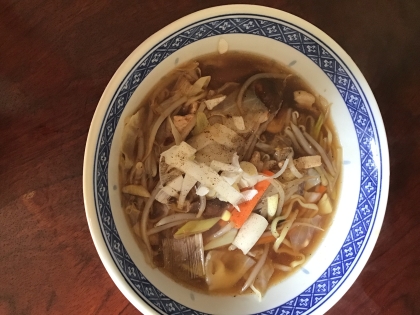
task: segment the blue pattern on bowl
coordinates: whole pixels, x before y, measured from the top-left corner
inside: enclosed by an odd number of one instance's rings
[[[136,267],[123,246],[112,217],[108,192],[108,164],[111,145],[116,127],[123,110],[134,91],[146,76],[163,60],[177,50],[191,43],[209,37],[223,34],[244,33],[267,37],[286,44],[303,53],[322,69],[335,85],[346,104],[354,124],[360,149],[361,179],[358,204],[351,228],[344,243],[333,262],[325,271],[319,279],[298,296],[278,307],[261,313],[267,314],[297,315],[314,310],[327,300],[336,289],[342,284],[356,264],[369,238],[376,216],[381,187],[380,180],[382,174],[381,163],[378,170],[373,157],[378,156],[380,161],[380,145],[373,116],[357,82],[353,79],[350,71],[338,57],[320,40],[298,27],[281,20],[257,15],[246,14],[222,16],[198,22],[163,40],[135,65],[120,85],[111,102],[102,125],[95,153],[94,187],[96,211],[104,239],[110,253],[127,282],[140,297],[157,311],[164,314],[202,314],[170,299],[151,284]]]

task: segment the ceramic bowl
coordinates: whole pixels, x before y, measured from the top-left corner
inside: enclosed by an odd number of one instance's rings
[[[167,26],[142,43],[122,64],[106,87],[92,120],[85,152],[83,182],[86,213],[92,237],[103,264],[116,285],[132,304],[145,314],[323,314],[342,297],[361,272],[376,242],[384,216],[389,186],[389,160],[385,130],[377,104],[365,79],[353,61],[330,37],[308,22],[285,12],[260,6],[232,5],[211,8],[191,14]],[[121,208],[118,183],[118,159],[121,142],[122,124],[126,116],[132,114],[143,98],[160,78],[179,64],[204,54],[216,51],[220,38],[227,40],[230,49],[260,54],[289,66],[309,83],[315,91],[333,103],[331,113],[343,149],[342,190],[333,222],[316,251],[301,269],[270,289],[260,303],[253,295],[231,297],[212,296],[194,292],[178,284],[147,264],[130,230]]]

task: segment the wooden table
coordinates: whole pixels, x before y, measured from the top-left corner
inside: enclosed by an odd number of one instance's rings
[[[122,61],[146,38],[167,24],[187,14],[206,7],[229,3],[222,0],[203,1],[191,0],[173,1],[151,0],[94,1],[0,0],[0,314],[139,314],[119,291],[106,272],[93,245],[85,216],[82,191],[82,162],[89,125],[98,101],[107,83]],[[420,2],[415,0],[364,1],[296,0],[256,0],[251,3],[275,7],[300,16],[324,30],[346,50],[362,71],[376,96],[388,134],[391,162],[391,182],[388,206],[381,234],[371,257],[362,274],[344,297],[327,314],[420,314],[420,91]]]

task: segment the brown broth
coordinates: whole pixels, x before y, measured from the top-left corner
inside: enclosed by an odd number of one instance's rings
[[[304,90],[316,95],[305,80],[299,77],[288,67],[272,60],[261,56],[242,52],[232,51],[222,55],[215,53],[198,57],[194,60],[199,62],[202,76],[212,76],[209,89],[217,89],[227,82],[235,82],[242,84],[252,75],[263,72],[280,73],[293,74],[288,79],[286,86],[283,92],[284,99],[281,112],[283,113],[289,108],[294,106],[293,91],[300,90]],[[232,295],[239,294],[241,288],[245,280],[239,281],[233,288],[211,292],[207,289],[207,285],[203,279],[197,279],[186,282],[174,276],[163,268],[161,258],[158,257],[155,262],[159,269],[172,279],[188,288],[204,293],[218,295]],[[151,103],[151,98],[159,94],[155,92],[172,85],[177,76],[177,68],[163,77],[160,81],[144,99],[138,108],[145,106],[148,107]],[[309,245],[301,251],[305,256],[307,261],[313,255],[320,243],[324,238],[325,232],[317,231]],[[284,272],[276,270],[271,278],[269,287],[283,280],[301,268],[301,265],[290,272]],[[274,262],[288,265],[291,261],[290,257],[284,254],[279,255],[275,253],[270,249],[269,256]],[[339,146],[339,141],[332,122],[329,118],[326,123],[333,134],[333,148],[337,149]],[[333,213],[323,217],[322,222],[322,227],[325,231],[331,224],[335,211],[334,209]],[[335,188],[336,193],[333,199],[334,207],[336,204],[341,184],[341,176],[339,175]],[[128,197],[121,193],[122,204],[124,208],[128,203]],[[143,251],[144,247],[139,237],[133,233]],[[321,108],[317,98],[316,108]],[[123,178],[120,170],[120,182]]]

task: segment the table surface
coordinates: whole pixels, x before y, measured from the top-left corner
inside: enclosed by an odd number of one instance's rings
[[[117,289],[105,270],[91,240],[84,210],[82,188],[82,162],[89,125],[101,94],[111,77],[122,62],[142,41],[169,23],[189,13],[211,6],[227,4],[224,0],[201,1],[193,0],[168,1],[156,0],[86,1],[0,0],[0,314],[140,314]],[[360,0],[350,1],[308,0],[255,0],[251,3],[274,7],[302,17],[322,29],[347,51],[361,70],[373,90],[381,111],[388,136],[391,166],[391,179],[388,206],[380,236],[366,267],[352,287],[327,314],[420,314],[420,163],[420,1],[414,0]]]

